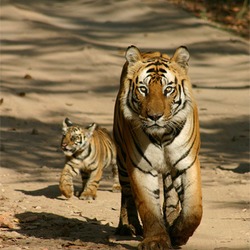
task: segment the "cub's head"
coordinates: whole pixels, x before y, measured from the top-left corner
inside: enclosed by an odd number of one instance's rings
[[[125,118],[133,121],[138,127],[141,126],[146,133],[153,135],[161,135],[165,133],[171,133],[175,127],[182,126],[192,105],[192,99],[191,86],[187,74],[189,57],[189,53],[186,47],[179,47],[171,58],[165,54],[159,52],[145,53],[141,53],[138,48],[134,46],[130,46],[127,50],[126,55],[126,62],[123,69],[121,80],[122,85],[121,96],[122,107]]]
[[[62,132],[63,136],[62,137],[61,143],[61,147],[63,151],[66,156],[71,156],[77,152],[81,150],[83,150],[87,147],[90,140],[96,127],[95,123],[91,124],[88,128],[83,128],[79,126],[75,125],[67,118],[63,121]]]

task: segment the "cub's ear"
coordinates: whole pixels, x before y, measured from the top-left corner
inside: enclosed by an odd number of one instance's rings
[[[132,45],[128,47],[126,53],[126,59],[129,64],[132,65],[138,61],[141,60],[141,54],[139,50],[136,46]]]
[[[187,48],[184,46],[180,46],[182,47],[177,48],[172,58],[171,57],[171,61],[175,61],[177,63],[186,71],[188,70],[188,63],[190,56],[190,55]]]
[[[63,120],[62,126],[63,124],[62,129],[63,133],[66,133],[68,127],[73,126],[73,123],[68,119],[70,118],[65,118],[65,120]]]
[[[69,118],[65,118],[65,120],[64,121],[67,126],[73,126],[73,124]]]
[[[88,129],[87,136],[90,137],[93,135],[95,128],[96,130],[97,124],[95,123],[93,123],[89,125],[87,129]]]

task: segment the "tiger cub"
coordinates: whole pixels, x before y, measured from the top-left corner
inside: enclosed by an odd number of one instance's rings
[[[65,197],[69,198],[74,194],[73,177],[81,174],[83,187],[79,195],[79,199],[87,200],[96,198],[97,189],[103,173],[104,168],[112,164],[112,167],[114,182],[112,190],[115,192],[120,190],[120,186],[118,176],[118,171],[116,163],[116,148],[112,139],[106,129],[99,127],[94,123],[85,128],[75,125],[67,118],[63,122],[62,130],[63,136],[62,135],[61,147],[66,157],[65,165],[62,171],[59,184],[60,191]]]

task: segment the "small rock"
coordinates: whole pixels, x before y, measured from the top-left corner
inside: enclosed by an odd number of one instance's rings
[[[28,79],[28,80],[32,79],[32,76],[28,74],[27,73],[24,77],[24,79]]]
[[[26,93],[24,92],[20,92],[17,94],[21,97],[27,96],[26,95]]]
[[[33,128],[31,134],[34,135],[38,135],[39,133],[39,131],[37,129]]]
[[[41,209],[41,206],[34,206],[35,209]]]
[[[3,152],[5,151],[5,148],[3,144],[0,144],[0,151]]]

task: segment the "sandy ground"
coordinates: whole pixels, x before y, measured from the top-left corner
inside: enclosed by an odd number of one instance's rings
[[[202,145],[201,152],[204,216],[200,226],[183,250],[242,250],[250,249],[250,227],[249,112],[250,103],[249,82],[249,42],[224,31],[216,29],[210,23],[196,18],[164,1],[114,1],[110,0],[98,1],[60,1],[2,0],[1,5],[1,92],[0,96],[1,126],[0,212],[0,248],[7,249],[135,249],[139,239],[123,239],[109,243],[107,237],[113,234],[119,218],[120,194],[111,192],[112,181],[111,170],[107,169],[100,187],[96,201],[82,201],[75,197],[69,200],[60,195],[58,184],[59,175],[64,163],[64,157],[59,148],[61,135],[61,122],[66,117],[84,125],[95,121],[111,131],[114,103],[118,88],[121,69],[124,62],[124,51],[131,43],[144,50],[159,50],[172,54],[177,46],[186,45],[191,53],[190,72],[196,98],[199,105]],[[79,179],[75,179],[76,188],[80,186]]]

